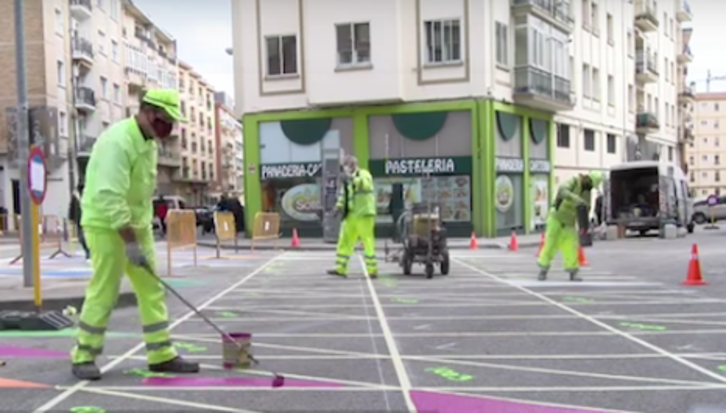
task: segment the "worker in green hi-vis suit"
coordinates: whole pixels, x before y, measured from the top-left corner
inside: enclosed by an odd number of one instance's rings
[[[360,238],[364,247],[364,259],[367,272],[371,278],[377,278],[378,271],[375,254],[375,234],[376,202],[372,177],[369,171],[359,168],[357,160],[354,156],[347,156],[343,164],[346,181],[343,186],[343,191],[336,204],[336,212],[342,214],[342,219],[337,249],[336,268],[329,270],[327,274],[347,277],[348,262],[354,251],[356,243]]]
[[[73,375],[82,380],[99,380],[102,374],[95,364],[95,358],[102,353],[108,322],[117,300],[123,273],[128,275],[137,297],[149,368],[153,372],[178,373],[197,373],[200,365],[185,360],[178,356],[170,339],[168,315],[163,286],[150,275],[147,269],[155,269],[155,246],[152,228],[153,207],[152,202],[157,182],[157,140],[163,140],[171,135],[174,125],[182,120],[178,92],[174,89],[152,89],[144,95],[137,115],[115,123],[100,135],[92,150],[86,173],[86,184],[81,203],[83,211],[82,223],[91,255],[93,274],[88,286],[78,325],[77,342],[71,353]]]
[[[542,281],[546,280],[551,263],[558,251],[562,250],[564,270],[570,274],[570,281],[579,281],[583,280],[578,276],[579,266],[578,256],[579,242],[579,235],[576,227],[577,217],[577,208],[581,205],[585,205],[590,211],[591,190],[597,188],[603,180],[602,172],[593,171],[588,174],[580,174],[570,179],[559,187],[553,207],[550,209],[546,223],[544,246],[538,261],[540,271],[538,279]]]

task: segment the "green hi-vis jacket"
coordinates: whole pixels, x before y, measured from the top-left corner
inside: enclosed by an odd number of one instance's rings
[[[586,205],[589,211],[591,196],[591,191],[583,191],[581,187],[581,181],[577,175],[564,183],[559,187],[551,213],[553,213],[557,220],[563,224],[569,226],[574,226],[577,221],[577,209],[578,205]]]
[[[86,171],[85,188],[82,199],[82,227],[118,230],[123,227],[130,226],[138,229],[151,228],[153,215],[152,198],[156,189],[157,169],[157,145],[154,139],[145,139],[140,130],[135,118],[129,118],[113,125],[100,135],[93,147]]]
[[[376,215],[376,201],[373,184],[373,180],[371,174],[366,170],[358,169],[348,181],[337,201],[336,208],[340,210],[345,210],[347,201],[347,213],[346,217],[364,217]]]

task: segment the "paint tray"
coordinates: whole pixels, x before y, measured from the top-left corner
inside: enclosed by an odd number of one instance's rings
[[[250,367],[252,360],[252,347],[251,343],[252,335],[251,333],[230,333],[222,336],[223,348],[223,367],[226,369],[242,369]]]

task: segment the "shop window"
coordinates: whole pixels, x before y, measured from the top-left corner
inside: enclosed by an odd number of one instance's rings
[[[429,178],[419,177],[405,178],[401,177],[387,178],[374,178],[377,210],[377,223],[393,224],[390,208],[392,202],[393,184],[403,184],[403,198],[406,208],[410,208],[414,204],[429,201],[440,207],[441,218],[443,222],[453,223],[458,222],[471,222],[471,177],[467,175],[455,175],[451,176],[433,176]]]

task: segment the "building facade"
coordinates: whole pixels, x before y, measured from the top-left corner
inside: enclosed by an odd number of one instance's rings
[[[180,126],[181,168],[174,178],[176,183],[176,194],[184,197],[189,205],[204,205],[212,202],[215,197],[212,192],[217,179],[217,145],[216,141],[217,133],[214,93],[213,88],[189,65],[183,62],[179,62],[178,69],[178,84],[181,100],[181,110],[187,121]]]
[[[682,1],[604,1],[544,2],[529,0],[501,1],[373,0],[357,6],[332,0],[243,0],[233,3],[236,104],[244,115],[245,145],[245,191],[248,220],[259,210],[279,210],[286,231],[319,232],[321,151],[334,146],[354,155],[375,175],[381,230],[392,223],[386,211],[393,183],[404,183],[407,200],[438,199],[448,228],[457,234],[503,235],[515,231],[529,233],[541,229],[556,183],[583,170],[606,169],[613,164],[662,153],[662,162],[674,162],[676,158],[676,20],[688,19]],[[424,169],[434,172],[431,180],[421,179]]]
[[[235,119],[232,107],[228,106],[217,99],[216,105],[215,115],[216,130],[217,134],[216,139],[217,149],[216,153],[217,159],[217,174],[218,178],[217,187],[220,195],[225,194],[229,196],[240,197],[243,193],[243,187],[242,182],[244,169],[242,151],[243,139],[241,123]]]
[[[722,132],[726,129],[726,93],[712,93],[696,93],[692,107],[695,126],[694,138],[689,142],[687,150],[687,158],[689,179],[693,194],[698,199],[703,199],[711,195],[721,195],[726,194],[726,133]],[[721,124],[725,124],[725,128],[720,128]]]

